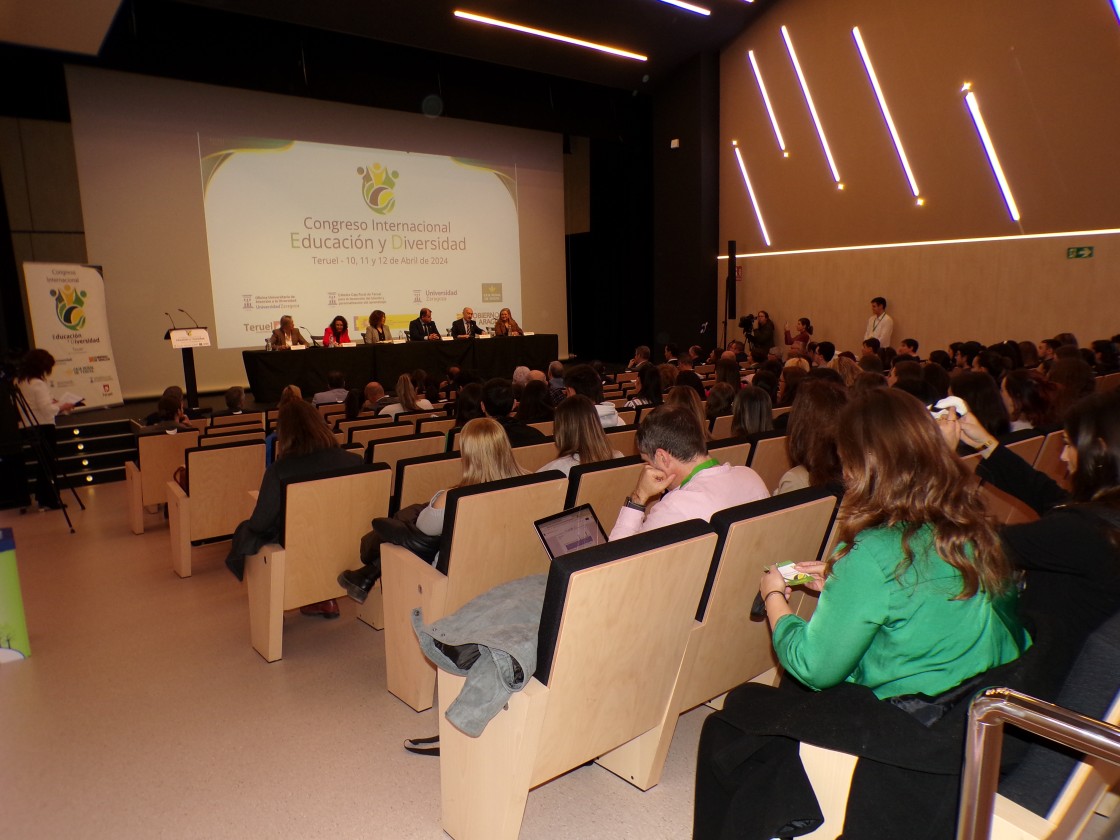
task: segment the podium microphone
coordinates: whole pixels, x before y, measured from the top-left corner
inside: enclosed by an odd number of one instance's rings
[[[184,314],[191,319],[194,324],[194,328],[198,328],[197,320],[192,317],[186,310],[182,309],[176,310]]]
[[[174,321],[172,317],[169,312],[165,312],[165,315],[168,317],[171,324],[172,329],[178,329],[174,323]]]

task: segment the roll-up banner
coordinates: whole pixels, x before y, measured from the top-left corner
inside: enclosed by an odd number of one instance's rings
[[[117,405],[123,402],[109,331],[104,280],[100,267],[76,264],[24,262],[23,266],[25,285],[30,312],[34,347],[49,351],[55,359],[54,371],[48,379],[54,398],[62,402],[71,402],[76,397],[84,400],[80,408]]]

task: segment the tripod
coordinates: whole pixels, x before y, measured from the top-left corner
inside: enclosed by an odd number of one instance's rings
[[[69,515],[66,504],[62,502],[60,478],[64,479],[79,507],[84,511],[85,507],[70,481],[67,473],[61,468],[54,451],[53,441],[48,443],[45,432],[15,380],[5,374],[2,378],[12,405],[18,414],[25,422],[24,427],[39,467],[39,482],[45,477],[55,498],[59,502],[71,534],[76,532]],[[26,514],[26,507],[22,512]]]

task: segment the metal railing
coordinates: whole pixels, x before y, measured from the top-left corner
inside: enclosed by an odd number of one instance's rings
[[[990,833],[999,773],[1004,723],[1010,723],[1035,734],[1111,763],[1120,765],[1120,729],[1007,688],[991,688],[979,695],[971,704],[962,782],[961,805],[958,823],[957,840],[984,840]]]

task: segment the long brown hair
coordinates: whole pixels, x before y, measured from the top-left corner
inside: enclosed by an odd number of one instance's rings
[[[851,550],[863,531],[874,527],[902,525],[902,556],[895,573],[898,578],[913,564],[912,538],[926,524],[933,526],[938,556],[958,570],[963,578],[959,600],[970,598],[980,589],[993,594],[1007,589],[1012,572],[966,467],[950,450],[928,410],[915,397],[895,389],[874,389],[854,395],[839,416],[837,443],[843,469],[846,492],[841,505],[839,539],[847,545],[827,561],[826,574]]]
[[[278,458],[303,455],[322,450],[337,447],[338,443],[326,424],[321,414],[315,408],[299,399],[294,399],[280,404],[278,415],[277,450]]]
[[[820,486],[840,479],[842,470],[836,446],[836,426],[838,416],[847,402],[849,392],[841,385],[821,380],[805,379],[799,387],[790,412],[787,430],[787,447],[791,464],[804,466],[808,472],[811,486]]]
[[[418,395],[411,378],[410,374],[404,373],[398,379],[396,387],[396,395],[403,408],[409,411],[413,411],[422,410],[418,403]]]
[[[573,395],[563,400],[556,409],[554,415],[554,432],[556,447],[560,456],[578,455],[580,464],[587,464],[608,460],[613,456],[613,452],[607,440],[597,413],[589,398],[579,395]]]
[[[507,434],[502,426],[493,419],[484,417],[471,420],[463,427],[459,437],[463,468],[463,477],[457,487],[463,487],[485,482],[522,476],[527,473],[515,461]]]

